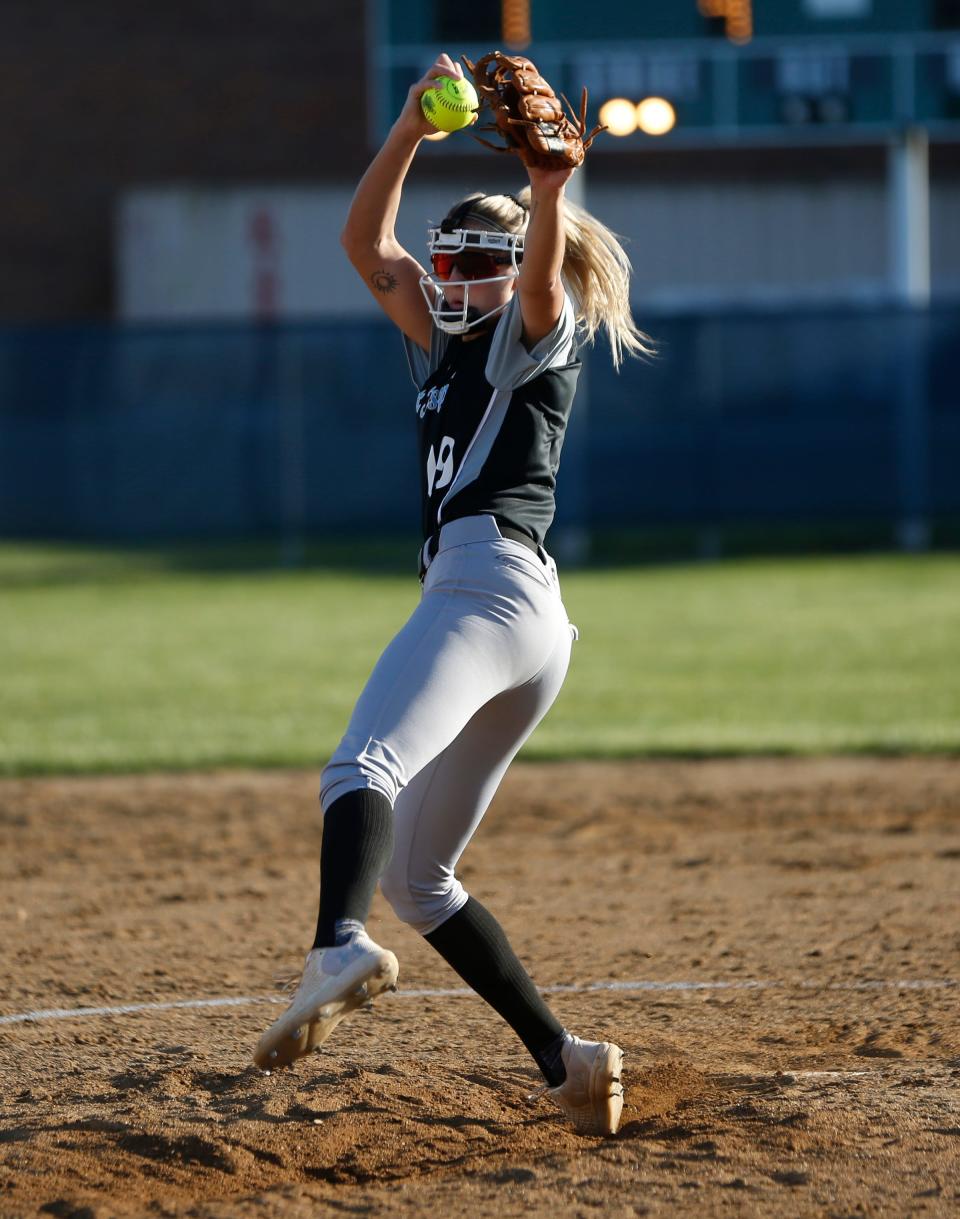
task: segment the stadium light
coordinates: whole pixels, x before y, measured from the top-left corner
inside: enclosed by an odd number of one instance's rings
[[[638,123],[637,106],[626,98],[611,98],[601,106],[599,113],[599,121],[606,126],[612,135],[623,137],[630,135],[637,129]]]
[[[676,113],[673,106],[668,100],[658,97],[648,97],[639,102],[635,109],[636,126],[647,135],[660,136],[672,130],[676,123]]]

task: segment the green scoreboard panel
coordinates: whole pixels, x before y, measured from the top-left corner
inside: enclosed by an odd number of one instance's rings
[[[676,113],[676,125],[666,135],[652,136],[638,131],[622,139],[606,138],[595,147],[605,153],[648,147],[751,143],[871,142],[884,140],[902,126],[923,125],[933,140],[960,140],[960,0],[752,0],[753,37],[736,45],[725,36],[723,19],[703,16],[697,0],[609,0],[591,7],[553,0],[531,0],[533,41],[525,51],[557,89],[576,99],[583,84],[590,90],[592,123],[605,100],[622,97],[636,103],[648,97],[665,97]],[[371,0],[371,141],[379,144],[403,102],[407,89],[442,50],[475,58],[502,45],[500,1],[475,3],[464,16],[447,0]],[[479,148],[473,140],[461,137],[456,148],[463,153]]]
[[[573,4],[566,0],[531,0],[531,23],[537,41],[574,41],[587,37],[613,43],[618,40],[681,39],[724,36],[724,22],[702,15],[712,6],[699,0],[605,0],[591,5]],[[801,36],[826,34],[919,32],[960,27],[960,4],[955,0],[752,0],[753,29],[757,36]],[[500,38],[501,0],[477,0],[462,6],[454,0],[391,0],[381,6],[386,36],[393,45],[431,41],[446,37],[487,40]]]

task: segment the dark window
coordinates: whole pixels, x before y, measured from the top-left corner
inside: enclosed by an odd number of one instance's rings
[[[492,3],[452,4],[447,0],[437,0],[435,11],[435,25],[437,42],[463,41],[488,43],[492,46],[498,43],[501,37],[501,5]]]
[[[933,9],[933,28],[960,28],[960,0],[934,0]]]
[[[726,19],[723,17],[701,17],[704,28],[705,37],[726,39]]]

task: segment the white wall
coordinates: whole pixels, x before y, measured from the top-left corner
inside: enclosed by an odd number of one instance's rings
[[[353,191],[353,184],[339,188],[239,188],[231,190],[175,187],[132,191],[121,201],[116,224],[117,312],[125,320],[184,320],[210,318],[373,316],[378,306],[351,267],[338,241]],[[426,220],[439,221],[453,201],[477,187],[474,181],[452,182],[443,186],[412,186],[406,191],[397,236],[415,256],[426,262]]]
[[[792,183],[586,183],[588,207],[624,237],[635,269],[634,297],[637,308],[725,303],[875,300],[886,295],[887,221],[884,182],[862,179]],[[185,320],[269,317],[373,317],[377,306],[348,263],[337,239],[354,187],[297,187],[217,189],[180,187],[134,190],[123,199],[116,220],[117,313],[125,320]],[[960,182],[953,178],[931,184],[933,293],[960,293]],[[474,178],[407,185],[397,236],[418,257],[425,260],[425,228],[442,216],[451,202],[479,185]]]

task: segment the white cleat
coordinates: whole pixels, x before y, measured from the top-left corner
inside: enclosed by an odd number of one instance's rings
[[[570,1035],[560,1051],[566,1071],[564,1084],[542,1090],[561,1107],[578,1133],[599,1136],[616,1134],[620,1121],[624,1094],[621,1079],[623,1052],[617,1045],[605,1042],[589,1042]]]
[[[357,934],[341,947],[314,949],[308,953],[302,975],[289,1007],[260,1038],[253,1055],[254,1064],[264,1070],[288,1066],[296,1059],[318,1049],[344,1017],[386,990],[395,990],[399,964],[393,953],[379,947],[365,934]]]

